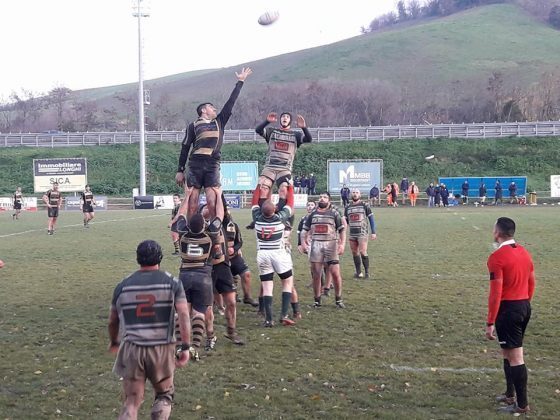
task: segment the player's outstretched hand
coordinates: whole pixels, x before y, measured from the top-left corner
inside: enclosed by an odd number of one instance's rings
[[[179,368],[183,367],[188,363],[190,356],[190,351],[187,350],[179,352],[175,360],[175,364],[177,368]]]
[[[239,73],[235,73],[238,80],[241,81],[245,81],[246,78],[251,74],[252,74],[252,69],[248,67],[246,68],[242,68],[241,72]]]
[[[485,335],[488,340],[496,340],[495,332],[495,328],[494,325],[490,325],[492,326],[487,326],[486,329]]]
[[[277,113],[273,112],[270,112],[267,117],[267,121],[270,123],[275,123],[277,120]]]
[[[297,126],[298,128],[302,128],[306,127],[306,123],[304,117],[302,115],[298,114],[297,117]]]
[[[183,187],[184,185],[185,180],[185,176],[184,173],[179,171],[176,174],[175,180],[178,186]]]

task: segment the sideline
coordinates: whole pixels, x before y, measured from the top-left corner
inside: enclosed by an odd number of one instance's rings
[[[91,226],[92,225],[117,222],[137,220],[152,218],[159,217],[169,217],[169,214],[159,214],[157,215],[153,215],[138,217],[105,220],[99,221],[91,222]],[[0,238],[4,238],[32,233],[46,231],[42,228],[40,229],[36,229],[19,232],[12,233],[10,234],[0,235]],[[61,229],[75,227],[82,227],[84,223],[76,223],[78,224],[65,225],[56,227],[56,230]]]
[[[494,368],[477,368],[469,367],[461,368],[439,367],[421,367],[403,366],[391,364],[389,366],[391,370],[398,372],[409,372],[418,373],[431,372],[435,373],[439,372],[458,373],[494,373],[502,371],[502,369]],[[560,372],[557,370],[540,370],[528,369],[529,373],[540,374],[549,374],[556,377]]]

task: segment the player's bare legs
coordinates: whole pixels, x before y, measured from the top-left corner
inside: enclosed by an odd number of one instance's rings
[[[122,409],[118,418],[120,420],[136,420],[138,415],[138,410],[144,399],[145,384],[145,380],[138,380],[124,379],[124,384],[123,384],[125,395],[125,400]]]
[[[190,219],[193,215],[197,213],[199,204],[200,189],[192,187],[185,187],[185,199],[188,205],[187,218]],[[189,190],[189,194],[187,194],[187,190]],[[181,209],[179,212],[180,213]]]
[[[315,300],[316,303],[319,302],[319,305],[315,305],[320,307],[320,301],[322,290],[321,280],[323,269],[323,263],[312,262],[311,264],[312,278],[313,288]]]

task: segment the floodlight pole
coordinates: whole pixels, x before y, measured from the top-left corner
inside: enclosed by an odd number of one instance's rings
[[[143,70],[143,52],[142,31],[142,27],[141,23],[142,17],[148,17],[150,13],[142,12],[141,5],[142,0],[137,0],[137,9],[134,15],[137,19],[138,25],[138,63],[139,73],[138,96],[139,142],[140,154],[139,158],[140,162],[140,195],[146,195],[146,164],[145,141],[145,127],[144,104]]]

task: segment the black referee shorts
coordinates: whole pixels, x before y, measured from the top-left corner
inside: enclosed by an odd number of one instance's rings
[[[523,346],[523,340],[525,331],[531,316],[531,306],[529,300],[519,300],[515,301],[502,301],[498,313],[495,324],[496,331],[501,348],[508,349],[518,348]]]
[[[59,208],[57,207],[51,207],[47,209],[48,217],[51,218],[57,218],[59,214]]]

